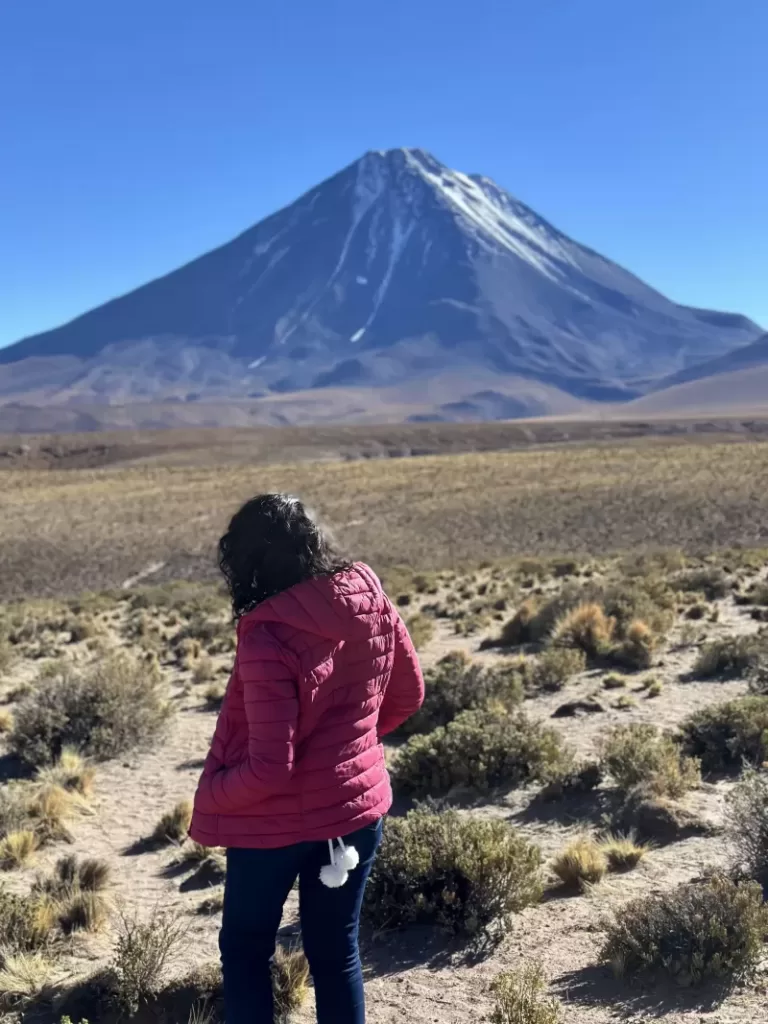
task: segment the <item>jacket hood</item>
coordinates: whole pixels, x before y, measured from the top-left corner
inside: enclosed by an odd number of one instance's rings
[[[275,623],[286,624],[299,630],[338,642],[366,638],[376,631],[377,624],[388,603],[378,579],[369,567],[357,562],[351,568],[327,577],[317,577],[303,582],[265,601],[242,617],[238,625],[238,634],[245,627],[258,623]]]

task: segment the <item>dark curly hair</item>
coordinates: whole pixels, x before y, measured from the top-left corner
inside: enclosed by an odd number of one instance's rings
[[[235,618],[239,618],[265,600],[303,581],[320,576],[329,576],[350,567],[351,563],[339,555],[328,538],[309,515],[299,499],[286,494],[264,494],[247,501],[232,518],[227,531],[219,541],[219,565],[229,589]]]

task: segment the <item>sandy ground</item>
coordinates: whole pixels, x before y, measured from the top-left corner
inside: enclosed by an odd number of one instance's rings
[[[601,938],[600,921],[630,898],[664,889],[697,876],[705,866],[726,862],[729,853],[720,835],[693,838],[653,851],[633,874],[608,878],[587,895],[549,898],[518,916],[510,934],[488,958],[474,964],[431,934],[417,932],[364,944],[370,1024],[410,1022],[461,1024],[479,1021],[490,1008],[489,983],[498,972],[530,960],[541,961],[554,993],[562,1000],[568,1024],[606,1024],[610,1021],[662,1021],[666,1024],[756,1024],[768,1019],[768,1005],[763,987],[733,993],[713,1007],[687,992],[636,989],[614,982],[607,970],[593,966]],[[126,913],[149,913],[154,907],[169,907],[184,914],[190,928],[174,974],[216,957],[218,918],[195,913],[205,891],[183,892],[186,875],[167,876],[174,849],[135,853],[129,849],[150,832],[162,814],[180,800],[191,797],[215,722],[181,672],[173,687],[178,711],[166,738],[149,753],[138,753],[98,768],[92,814],[75,821],[73,853],[108,859],[114,871],[114,900]],[[617,693],[600,691],[607,711],[584,718],[551,720],[585,756],[594,750],[596,739],[611,723],[645,721],[671,727],[698,707],[745,693],[746,682],[682,682],[679,677],[691,667],[696,648],[679,646],[679,625],[653,674],[665,683],[661,696],[651,701],[637,691],[637,705],[629,710],[613,709]],[[509,819],[540,845],[547,859],[584,825],[556,815],[537,819],[527,807],[530,794],[517,792],[501,802],[468,811]],[[597,692],[601,681],[588,672],[561,692],[526,702],[530,715],[545,718],[564,700]],[[68,970],[84,975],[109,954],[111,937],[107,934],[78,939]],[[427,667],[449,650],[462,648],[488,660],[499,655],[478,653],[479,638],[458,639],[441,628],[422,656]],[[720,622],[706,625],[707,637],[756,629],[748,614],[728,601],[720,602]],[[704,786],[690,796],[690,807],[717,824],[728,783]],[[49,868],[62,853],[61,845],[40,853],[35,869]],[[283,921],[288,933],[295,929],[296,905],[292,894]],[[304,1024],[314,1020],[312,1001],[295,1018]],[[29,675],[29,667],[22,665],[10,685]],[[24,884],[24,876],[14,876],[13,884]]]

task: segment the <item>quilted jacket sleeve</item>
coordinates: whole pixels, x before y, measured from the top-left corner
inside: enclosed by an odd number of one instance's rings
[[[394,660],[392,671],[379,712],[378,732],[381,737],[392,732],[421,707],[424,699],[424,681],[416,652],[406,627],[399,614],[396,611]]]
[[[242,637],[237,657],[248,729],[247,758],[239,764],[202,774],[196,800],[196,807],[201,813],[216,814],[237,812],[284,788],[293,773],[295,751],[294,746],[298,720],[297,667],[294,657],[262,629],[256,629]]]

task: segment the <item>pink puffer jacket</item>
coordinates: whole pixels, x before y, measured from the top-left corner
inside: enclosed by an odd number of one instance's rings
[[[425,689],[416,654],[405,627],[373,572],[361,563],[341,573],[307,581],[261,604],[239,621],[235,665],[196,795],[190,836],[206,846],[273,848],[304,841],[340,838],[376,821],[389,810],[393,798],[380,740],[421,707]]]

